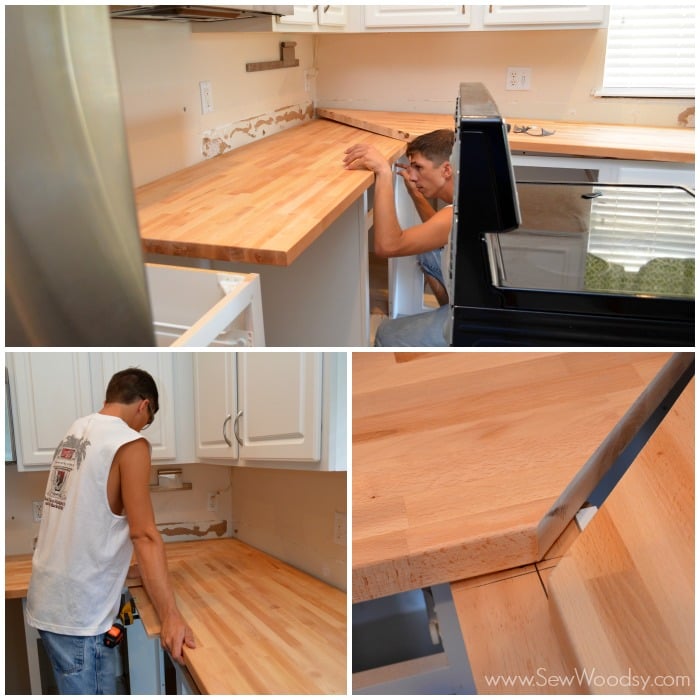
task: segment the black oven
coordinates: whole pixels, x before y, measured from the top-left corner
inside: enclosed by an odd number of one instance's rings
[[[685,187],[663,186],[612,185],[587,182],[516,181],[510,160],[506,126],[483,86],[463,83],[457,105],[455,211],[451,237],[450,282],[452,313],[450,337],[452,346],[694,346],[694,193]]]

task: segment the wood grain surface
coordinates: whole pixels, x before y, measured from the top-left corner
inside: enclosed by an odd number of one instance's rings
[[[142,242],[145,252],[189,257],[288,266],[312,244],[375,180],[371,171],[346,171],[343,166],[344,150],[355,142],[372,144],[392,162],[406,149],[403,142],[327,120],[313,120],[187,168],[138,188],[136,198]]]
[[[587,691],[597,693],[634,693],[693,694],[695,661],[694,630],[694,469],[695,449],[694,381],[690,382],[656,431],[586,528],[552,572],[549,583],[550,602],[573,663],[580,669],[596,675],[587,685]],[[641,686],[642,679],[649,679],[651,684],[646,689]],[[641,684],[623,680],[630,676]]]
[[[533,125],[539,126],[556,133],[538,138],[511,130],[508,137],[511,150],[564,155],[687,163],[693,163],[695,158],[695,130],[686,128],[656,127],[567,122],[519,118],[504,118],[507,124],[524,126]],[[441,128],[455,129],[454,114],[439,114],[317,108],[317,116],[333,120],[394,138],[409,141],[422,134]]]
[[[23,554],[21,555],[9,555],[5,557],[5,595],[6,599],[22,598],[26,597],[32,570],[32,554]]]
[[[167,544],[168,565],[179,608],[194,631],[197,647],[185,652],[186,666],[203,694],[345,694],[347,686],[346,629],[346,597],[344,593],[235,539]],[[148,635],[157,635],[161,629],[144,589],[133,587],[132,591]]]
[[[346,594],[235,539],[166,543],[169,570],[178,605],[195,635],[197,648],[185,651],[186,665],[201,692],[211,694],[345,694],[347,689],[346,624]],[[6,598],[25,597],[31,573],[31,555],[5,557]],[[130,587],[148,635],[159,635],[160,624],[148,596],[137,580],[130,580]]]
[[[692,361],[692,355],[651,352],[627,353],[475,352],[414,354],[407,362],[401,353],[353,353],[353,601],[360,601],[432,584],[452,581],[537,562],[552,545],[617,456]]]
[[[563,653],[549,613],[547,596],[541,579],[533,564],[499,573],[497,577],[480,577],[452,584],[451,588],[476,687],[478,694],[559,694],[580,693],[581,689],[567,658]],[[552,678],[572,678],[572,684],[552,682]]]

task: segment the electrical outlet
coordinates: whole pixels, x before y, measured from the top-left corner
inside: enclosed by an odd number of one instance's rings
[[[40,522],[42,517],[43,501],[32,501],[32,516],[34,522]]]
[[[199,83],[201,104],[201,113],[204,114],[214,112],[212,90],[211,81],[202,81]]]
[[[207,511],[216,511],[217,507],[217,493],[209,493],[207,503]]]
[[[530,90],[531,86],[531,68],[527,67],[508,67],[506,74],[506,90]]]
[[[347,546],[347,536],[346,513],[335,512],[334,517],[334,544]]]

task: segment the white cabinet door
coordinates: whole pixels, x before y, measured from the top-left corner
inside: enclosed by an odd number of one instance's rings
[[[604,26],[607,19],[607,8],[603,5],[519,5],[488,5],[484,14],[483,22],[484,26],[500,26],[519,25],[531,28],[542,27],[550,27],[554,25],[577,25]]]
[[[390,27],[405,27],[458,26],[466,26],[470,24],[471,18],[470,7],[466,5],[437,5],[368,5],[364,7],[365,17],[365,26],[369,28]]]
[[[214,459],[235,459],[238,454],[237,444],[233,438],[232,423],[235,418],[236,404],[236,354],[229,352],[193,353],[194,396],[195,400],[195,456],[201,460]]]
[[[288,14],[283,15],[277,18],[277,23],[280,25],[315,25],[317,21],[316,5],[305,5],[303,6],[295,5],[290,6],[292,11]]]
[[[235,425],[235,435],[239,445],[239,455],[242,460],[280,460],[319,461],[321,454],[322,370],[322,355],[318,353],[291,352],[255,353],[248,352],[238,354],[238,415]]]
[[[131,367],[137,367],[148,372],[155,380],[159,395],[159,410],[152,424],[143,432],[152,447],[152,461],[171,461],[176,458],[175,437],[175,399],[172,354],[168,352],[147,352],[121,352],[91,353],[93,368],[101,382],[101,388],[96,378],[95,383],[100,398],[95,400],[95,410],[99,410],[102,406],[105,390],[110,379],[116,372]]]
[[[41,468],[47,469],[50,465],[56,448],[75,419],[93,412],[89,360],[88,353],[53,352],[49,353],[8,353],[11,391],[13,391],[13,414],[17,454],[17,465],[19,471]]]
[[[320,27],[345,27],[347,23],[347,6],[343,5],[319,5],[317,8],[317,20]]]

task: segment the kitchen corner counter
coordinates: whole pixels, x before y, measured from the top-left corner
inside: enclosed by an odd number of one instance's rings
[[[523,125],[535,124],[556,133],[543,137],[534,137],[511,130],[508,137],[511,150],[540,154],[564,155],[680,163],[693,163],[695,159],[695,130],[688,128],[658,127],[568,122],[521,118],[503,118],[507,123]],[[439,114],[317,108],[317,116],[329,119],[389,137],[409,141],[420,135],[436,129],[454,129],[454,115]]]
[[[143,247],[146,253],[288,267],[355,201],[373,184],[372,172],[344,170],[343,161],[344,149],[358,141],[373,145],[392,162],[406,149],[403,142],[328,120],[316,119],[207,160],[137,188],[136,201]]]
[[[343,592],[235,539],[166,544],[169,571],[179,608],[195,635],[196,649],[185,649],[186,666],[202,694],[345,694],[347,681],[346,628],[346,596]],[[159,634],[160,626],[145,589],[131,585],[130,590],[135,600],[147,634],[151,636]]]
[[[197,647],[185,651],[186,667],[202,694],[347,694],[346,601],[345,593],[237,540],[225,539],[165,544],[171,581],[180,610],[194,633]],[[31,572],[31,555],[6,556],[5,576],[6,598],[25,598]],[[147,633],[150,637],[159,634],[160,626],[150,600],[138,580],[127,580]]]

